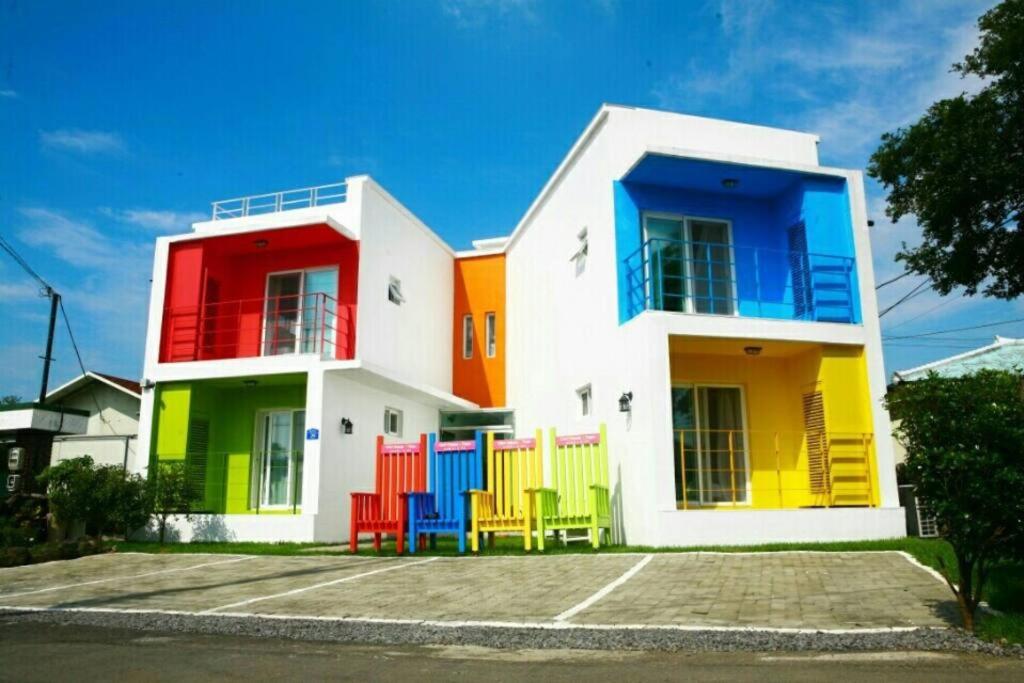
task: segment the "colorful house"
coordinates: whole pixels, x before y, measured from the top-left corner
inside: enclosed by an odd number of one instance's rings
[[[479,240],[469,252],[456,252],[368,176],[353,177],[338,185],[216,202],[211,220],[193,224],[191,233],[157,240],[140,434],[154,462],[182,459],[208,514],[181,525],[184,537],[338,541],[348,539],[348,493],[372,488],[376,435],[398,442],[428,431],[459,439],[476,428],[517,437],[541,427],[577,434],[607,423],[613,534],[630,544],[679,545],[894,537],[906,530],[897,500],[888,418],[881,404],[885,386],[861,174],[819,165],[814,135],[621,106],[603,106],[508,237]]]

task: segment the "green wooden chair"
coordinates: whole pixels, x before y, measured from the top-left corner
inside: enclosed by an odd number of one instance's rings
[[[602,423],[597,434],[558,436],[552,427],[550,434],[550,470],[551,487],[534,489],[538,550],[544,551],[545,534],[547,530],[564,531],[575,529],[588,529],[591,543],[596,550],[600,545],[600,529],[611,531],[611,510],[608,467],[606,426]]]

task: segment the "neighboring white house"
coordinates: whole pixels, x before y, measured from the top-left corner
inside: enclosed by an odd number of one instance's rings
[[[131,469],[138,467],[138,430],[141,390],[138,382],[110,375],[89,371],[48,393],[46,401],[47,406],[60,406],[88,412],[85,433],[54,436],[51,453],[51,464],[88,454],[97,463],[125,466]]]

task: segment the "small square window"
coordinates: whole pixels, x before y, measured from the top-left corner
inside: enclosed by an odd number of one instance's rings
[[[402,293],[401,282],[400,280],[394,277],[390,277],[388,287],[388,297],[389,301],[397,305],[404,303],[405,299]]]
[[[385,435],[402,437],[403,411],[388,407],[385,407],[384,414],[384,428],[383,430]]]
[[[575,274],[578,278],[585,271],[588,252],[588,231],[585,226],[577,235],[578,243],[577,249],[570,260],[574,262]]]
[[[463,359],[471,359],[473,355],[473,321],[471,315],[465,315],[463,319],[463,336],[462,353]]]
[[[590,416],[593,411],[593,402],[591,385],[587,384],[576,391],[579,405],[579,410],[580,416],[585,417]]]
[[[493,312],[487,312],[485,320],[486,356],[493,359],[496,355],[496,314]]]

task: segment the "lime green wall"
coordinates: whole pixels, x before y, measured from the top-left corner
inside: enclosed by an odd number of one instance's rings
[[[304,409],[306,389],[304,383],[250,387],[226,385],[220,382],[194,382],[161,385],[158,390],[155,432],[155,457],[161,460],[181,459],[185,454],[190,419],[203,418],[209,420],[209,452],[207,463],[205,507],[215,512],[245,513],[250,511],[250,471],[257,411],[273,409]]]

